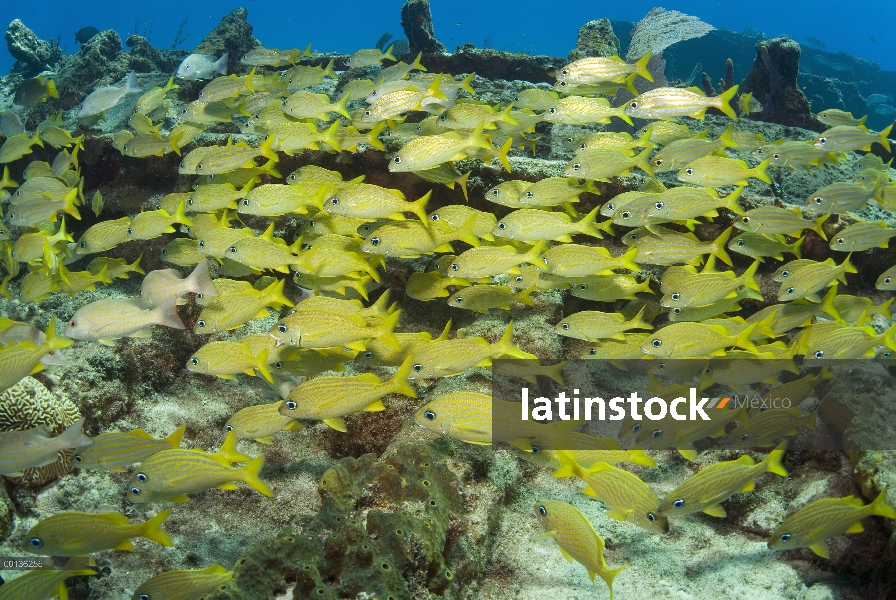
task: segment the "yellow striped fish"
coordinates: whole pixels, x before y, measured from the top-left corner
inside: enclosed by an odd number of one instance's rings
[[[520,250],[512,246],[486,246],[470,249],[455,257],[454,261],[449,264],[447,272],[453,277],[474,280],[486,278],[505,273],[518,273],[518,267],[524,263],[528,263],[541,268],[544,264],[539,257],[547,246],[546,241],[540,241],[526,250]]]
[[[707,325],[702,323],[678,322],[667,326],[647,338],[641,345],[641,350],[646,354],[658,357],[673,358],[684,358],[714,356],[724,356],[726,347],[737,346],[751,352],[757,352],[755,345],[750,341],[750,337],[758,324],[753,324],[735,336],[731,336],[725,328],[717,325]]]
[[[605,547],[603,539],[596,532],[588,519],[575,507],[564,502],[553,500],[548,500],[535,503],[535,514],[545,531],[544,536],[552,538],[557,544],[563,556],[570,562],[574,560],[585,567],[592,582],[597,574],[604,580],[610,589],[610,600],[614,598],[612,586],[614,579],[627,565],[610,570],[603,556]]]
[[[375,375],[371,373],[350,377],[324,377],[314,378],[304,382],[293,390],[279,408],[279,414],[293,418],[320,420],[338,431],[347,432],[347,427],[342,417],[359,412],[373,412],[385,410],[381,398],[389,394],[397,393],[416,398],[414,387],[407,381],[412,367],[412,359],[408,356],[390,380],[383,382]]]
[[[0,589],[0,600],[48,600],[58,596],[60,600],[66,600],[69,596],[64,581],[71,577],[75,577],[97,575],[96,571],[89,569],[66,570],[62,569],[37,569],[26,573],[14,579],[7,580]]]
[[[650,286],[650,279],[646,279],[644,282],[638,283],[634,276],[625,274],[615,274],[606,276],[597,276],[582,280],[575,281],[570,288],[572,296],[588,300],[603,302],[611,302],[621,299],[635,299],[638,293],[652,293]]]
[[[705,156],[690,163],[678,172],[677,177],[682,182],[709,187],[716,187],[732,185],[745,186],[749,184],[748,178],[755,178],[770,184],[771,180],[766,171],[771,159],[766,160],[751,169],[744,160],[713,156]]]
[[[105,257],[95,257],[88,265],[88,271],[93,275],[98,275],[106,269],[105,273],[111,279],[121,278],[124,279],[129,279],[129,273],[136,273],[145,276],[145,272],[140,265],[142,258],[142,254],[132,264],[128,264],[125,259],[116,259]]]
[[[236,412],[225,424],[226,431],[233,432],[237,439],[252,439],[260,443],[268,444],[273,442],[273,436],[282,431],[297,430],[302,427],[297,420],[291,417],[280,414],[279,407],[284,403],[279,400],[272,403],[245,407]]]
[[[781,463],[787,444],[786,440],[780,444],[761,462],[757,464],[750,456],[745,455],[736,460],[715,463],[701,470],[666,495],[658,509],[661,514],[672,516],[680,516],[697,512],[703,512],[711,516],[726,517],[726,512],[720,503],[736,494],[754,490],[754,479],[769,471],[785,478],[789,475]]]
[[[189,226],[193,223],[184,213],[185,205],[182,201],[173,215],[162,209],[142,212],[134,216],[126,230],[129,240],[150,240],[167,233],[172,233],[176,231],[173,225],[177,223]]]
[[[713,97],[706,97],[701,89],[693,87],[686,89],[682,88],[662,87],[650,90],[629,101],[625,109],[626,114],[634,118],[655,120],[656,119],[666,120],[681,116],[687,116],[703,120],[707,108],[716,108],[735,121],[739,120],[733,107],[729,103],[737,95],[738,86],[736,85],[717,96]]]
[[[713,241],[702,242],[694,235],[688,233],[684,234],[655,225],[649,229],[641,229],[629,232],[625,236],[626,241],[636,235],[638,237],[630,244],[638,249],[633,261],[639,264],[668,265],[679,264],[700,264],[703,254],[710,254],[720,259],[728,265],[732,265],[731,259],[725,250],[725,243],[731,234],[732,228],[728,229]]]
[[[446,301],[449,306],[486,313],[492,308],[499,308],[505,310],[510,310],[510,302],[518,302],[530,306],[534,306],[530,296],[535,288],[529,288],[519,293],[514,293],[510,286],[498,285],[476,285],[456,292]]]
[[[233,291],[225,291],[216,283],[222,280],[215,280],[218,296],[213,298],[203,309],[194,327],[194,333],[215,333],[236,328],[253,319],[269,317],[266,307],[271,307],[278,311],[281,306],[294,306],[283,294],[285,280],[277,279],[262,290],[257,290],[250,285],[241,285],[249,282],[232,282],[240,288]]]
[[[175,544],[161,526],[170,515],[172,510],[166,509],[147,521],[134,525],[130,524],[126,517],[117,512],[95,513],[68,511],[59,512],[41,521],[26,532],[26,542],[22,545],[25,551],[40,555],[73,557],[87,555],[107,550],[134,550],[131,538],[144,537],[165,546],[171,547]]]
[[[870,151],[873,144],[878,143],[889,152],[890,148],[888,136],[893,126],[892,124],[879,133],[869,131],[864,125],[856,126],[850,126],[838,125],[823,132],[814,140],[813,144],[816,149],[831,152],[846,152],[859,150]]]
[[[734,147],[738,144],[732,140],[733,126],[729,127],[716,141],[707,139],[705,131],[690,138],[676,140],[663,148],[651,158],[655,173],[669,172],[682,169],[692,162],[717,151],[721,148]]]
[[[206,594],[212,593],[232,579],[234,571],[227,571],[223,566],[215,565],[204,569],[192,570],[175,570],[163,572],[152,577],[138,586],[133,595],[134,600],[192,600]]]
[[[236,451],[236,438],[231,431],[227,436],[218,453],[213,454],[197,450],[176,449],[164,450],[154,454],[142,462],[132,476],[128,487],[127,500],[136,503],[145,503],[162,501],[185,502],[189,500],[188,494],[200,492],[213,488],[228,490],[237,489],[233,481],[240,481],[267,496],[274,496],[270,488],[259,478],[264,462],[263,456],[253,459]],[[231,467],[231,462],[249,462],[246,466],[239,468]]]
[[[745,449],[750,448],[770,446],[783,437],[795,436],[800,426],[806,426],[814,431],[816,427],[816,418],[817,410],[803,416],[797,406],[787,409],[768,409],[753,415],[750,419],[749,427],[742,425],[734,429],[728,437],[728,442],[732,447]],[[787,398],[787,396],[781,396],[774,388],[766,393],[768,397],[779,398]]]
[[[81,432],[84,421],[82,417],[56,437],[51,437],[47,429],[43,426],[25,430],[4,432],[0,433],[0,475],[11,476],[21,476],[26,469],[43,466],[55,462],[58,458],[58,452],[93,444],[92,440]]]
[[[401,311],[396,311],[378,325],[370,326],[362,316],[355,314],[339,314],[316,312],[297,312],[285,317],[270,329],[270,333],[277,341],[278,346],[283,344],[305,348],[327,348],[337,346],[342,346],[362,351],[366,349],[366,340],[379,339],[395,349],[402,348],[393,332],[399,321]]]
[[[783,550],[807,547],[821,557],[830,558],[825,540],[847,533],[859,533],[864,531],[860,521],[869,516],[880,516],[890,519],[896,519],[896,510],[886,503],[886,490],[882,490],[874,501],[867,505],[859,498],[852,496],[841,498],[824,498],[810,503],[788,517],[771,533],[767,548],[774,550]]]
[[[768,235],[783,234],[798,238],[804,229],[809,229],[816,232],[822,239],[828,240],[821,226],[829,215],[823,215],[814,221],[802,219],[802,213],[799,208],[788,209],[772,206],[766,206],[749,210],[744,215],[733,221],[733,226],[748,232]]]
[[[652,325],[642,320],[643,308],[633,319],[627,320],[621,313],[608,313],[597,311],[581,311],[568,316],[555,326],[555,332],[560,335],[591,342],[607,338],[619,340],[625,340],[625,332],[631,329],[653,329]]]
[[[115,472],[124,472],[128,466],[141,462],[150,456],[160,451],[179,447],[186,426],[182,425],[166,438],[157,440],[140,428],[123,432],[110,432],[102,433],[93,439],[93,445],[77,448],[72,457],[74,466],[85,469],[107,470]]]
[[[846,284],[845,273],[858,273],[849,260],[850,256],[847,256],[839,266],[830,258],[823,262],[804,265],[791,274],[781,285],[778,294],[778,301],[790,301],[805,298],[813,302],[822,301],[816,293],[831,285],[835,286],[838,280]]]
[[[595,207],[590,213],[582,217],[579,221],[573,222],[570,216],[559,212],[550,212],[538,209],[521,209],[504,216],[495,226],[491,233],[495,236],[527,243],[533,243],[544,240],[551,240],[563,242],[572,242],[571,235],[576,234],[588,235],[600,239],[604,238],[601,231],[608,231],[609,221],[596,225],[595,220],[600,207]]]
[[[179,174],[209,175],[229,173],[240,168],[253,167],[257,166],[254,161],[255,157],[263,156],[275,163],[280,159],[271,149],[275,137],[271,136],[258,148],[251,148],[244,144],[237,144],[225,146],[215,146],[198,148],[190,152],[181,163]]]
[[[884,222],[868,222],[862,221],[850,225],[838,232],[836,236],[831,239],[829,246],[832,250],[844,252],[862,251],[874,248],[887,248],[889,239],[896,236],[896,228],[891,228]]]
[[[10,343],[4,347],[0,347],[0,392],[4,392],[26,376],[39,372],[43,367],[41,361],[45,355],[55,351],[72,345],[72,340],[64,337],[57,337],[55,330],[55,316],[50,321],[42,342],[38,344],[28,340],[23,340],[16,343]]]
[[[558,450],[556,454],[562,465],[553,475],[558,478],[569,477],[577,477],[588,484],[582,493],[602,500],[608,507],[607,517],[631,523],[652,532],[667,533],[669,529],[668,518],[660,514],[658,510],[660,501],[654,492],[637,476],[627,471],[602,462],[595,463],[587,470],[575,462],[574,455],[567,451]]]
[[[206,344],[200,348],[187,360],[186,367],[188,371],[203,374],[216,376],[223,379],[233,379],[235,374],[240,373],[255,376],[256,371],[270,383],[275,383],[267,367],[268,349],[263,349],[257,354],[253,354],[252,349],[245,343],[226,340],[218,340]]]

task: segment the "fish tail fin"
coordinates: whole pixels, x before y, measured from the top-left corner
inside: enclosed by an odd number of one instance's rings
[[[336,134],[341,124],[338,119],[321,134],[321,141],[326,143],[338,152],[342,152],[343,148]]]
[[[575,457],[571,452],[563,450],[558,450],[554,452],[556,457],[562,465],[554,471],[553,477],[557,478],[574,477],[582,473],[583,470],[580,465],[576,462]]]
[[[179,448],[182,440],[183,435],[185,431],[185,425],[181,425],[171,434],[165,439],[166,443],[173,449]]]
[[[634,86],[634,82],[638,75],[636,71],[627,76],[624,80],[624,87],[629,91],[635,96],[639,95],[638,89]]]
[[[107,285],[112,283],[112,278],[108,275],[109,268],[109,264],[105,264],[97,275],[96,277],[96,281]]]
[[[172,136],[170,133],[166,140],[169,144],[169,148],[179,156],[181,156],[180,146],[179,143],[185,134],[185,131],[179,131]]]
[[[413,62],[409,66],[410,70],[414,70],[427,71],[427,69],[422,65],[420,61],[422,57],[422,50],[417,55]]]
[[[235,432],[231,431],[226,435],[225,439],[216,455],[230,463],[243,462],[250,462],[252,458],[242,453],[237,450],[237,440]]]
[[[510,321],[503,336],[494,346],[497,356],[507,356],[522,359],[538,359],[532,354],[525,352],[514,344],[512,339],[513,333],[513,321]]]
[[[172,216],[172,224],[177,223],[189,226],[192,226],[192,220],[186,216],[185,207],[186,203],[183,199],[177,206],[175,212]]]
[[[394,47],[394,44],[393,44],[389,46],[389,47],[385,52],[382,57],[384,59],[388,59],[393,61],[397,61],[398,60],[394,55],[392,51]]]
[[[872,508],[872,514],[891,519],[896,519],[896,510],[886,503],[886,489],[882,490],[871,504]]]
[[[652,56],[652,51],[648,50],[648,52],[638,60],[635,64],[636,70],[634,72],[651,82],[655,81],[654,80],[652,74],[648,71],[647,66]]]
[[[278,162],[279,158],[278,154],[272,150],[272,146],[277,136],[271,135],[264,142],[260,147],[260,155],[265,157],[274,162]]]
[[[417,398],[416,390],[410,382],[409,379],[413,366],[414,361],[413,356],[408,356],[394,374],[390,381],[391,392],[404,395],[413,398]]]
[[[564,368],[568,361],[563,361],[551,366],[548,371],[543,374],[548,377],[562,386],[565,385],[563,376],[562,375],[562,369]]]
[[[245,467],[240,470],[242,477],[242,481],[257,491],[268,497],[273,497],[274,493],[266,483],[259,478],[264,465],[264,456],[260,456],[250,461]]]
[[[767,169],[771,160],[771,156],[752,169],[752,176],[766,183],[771,184],[771,180],[767,173]]]
[[[177,296],[172,295],[160,304],[157,308],[153,309],[154,323],[158,325],[169,327],[175,329],[184,329],[186,328],[177,311]]]
[[[845,265],[844,274],[848,273],[857,274],[858,272],[856,268],[852,264],[850,261],[851,253],[846,256],[842,265]],[[845,280],[842,282],[846,283]]]
[[[827,241],[827,237],[822,228],[823,223],[827,220],[830,215],[826,214],[821,216],[814,221],[814,227],[811,229],[816,232],[823,240]]]
[[[302,50],[299,54],[300,57],[305,56],[311,58],[315,57],[313,56],[315,55],[311,52],[312,44],[313,43],[309,43],[306,48]]]
[[[381,121],[369,131],[368,136],[367,143],[369,144],[378,150],[385,151],[385,147],[379,139],[380,134],[386,125],[386,121]]]
[[[60,222],[60,227],[56,234],[51,237],[56,239],[51,243],[54,245],[60,241],[64,241],[73,243],[75,241],[70,234],[66,231],[65,224],[65,216],[63,215]]]
[[[633,245],[619,258],[619,267],[628,269],[637,272],[641,272],[642,270],[638,264],[633,261],[638,252],[638,248]]]
[[[634,166],[636,166],[650,175],[654,175],[653,166],[650,160],[650,156],[652,152],[652,148],[645,148],[641,153],[636,156],[636,161]]]
[[[578,224],[579,226],[580,233],[594,237],[598,239],[603,239],[602,228],[594,223],[599,213],[600,205],[597,205],[593,210],[580,220]]]
[[[800,249],[806,237],[804,236],[798,239],[791,247],[791,252],[798,258],[796,259],[801,259],[801,251]]]
[[[92,439],[83,433],[82,429],[84,424],[84,418],[82,417],[73,423],[60,434],[56,439],[58,444],[66,448],[77,448],[94,444]]]
[[[519,125],[518,121],[510,115],[513,108],[513,104],[509,104],[506,108],[498,113],[499,120],[512,125]]]
[[[759,352],[755,345],[754,345],[750,339],[759,324],[760,323],[753,323],[739,334],[732,341],[732,345],[742,348],[750,352],[758,354]]]
[[[834,305],[833,301],[837,294],[837,284],[831,286],[822,299],[822,305],[824,312],[831,316],[836,321],[842,324],[846,324],[839,312]]]
[[[47,348],[47,353],[60,349],[73,345],[73,340],[65,337],[57,336],[56,329],[55,317],[52,317],[45,332],[44,346]]]
[[[53,98],[59,98],[58,92],[55,84],[54,80],[48,80],[45,88],[48,95]]]
[[[161,525],[171,516],[171,509],[165,509],[150,519],[142,523],[140,535],[164,546],[172,547],[174,544],[171,538],[165,531],[161,529]]]
[[[137,84],[135,71],[131,70],[128,75],[126,83],[127,93],[134,93],[143,91],[141,87]]]
[[[397,310],[386,318],[377,328],[377,333],[376,338],[385,343],[397,351],[401,351],[402,347],[400,342],[394,333],[394,329],[398,326],[401,314],[401,310]]]
[[[888,136],[891,131],[893,127],[893,124],[890,125],[880,133],[880,138],[879,143],[890,153],[890,145],[888,140]]]
[[[537,290],[537,286],[534,285],[518,293],[514,298],[515,301],[519,302],[528,306],[534,306],[534,303],[530,297],[533,292]]]
[[[78,187],[74,187],[63,197],[63,203],[62,212],[70,215],[76,219],[81,220],[80,213],[77,207],[79,191],[80,191]]]
[[[719,136],[718,141],[723,142],[723,147],[736,147],[738,143],[733,140],[733,123]]]
[[[227,75],[227,66],[229,53],[225,52],[222,56],[217,59],[213,64],[214,71],[222,75]]]
[[[3,176],[0,180],[0,189],[11,187],[18,187],[18,183],[10,178],[9,168],[8,166],[4,166]]]
[[[426,193],[426,194],[416,201],[409,204],[408,210],[417,216],[425,226],[429,227],[429,220],[425,208],[431,197],[432,189]]]
[[[245,84],[248,90],[254,94],[255,90],[252,82],[256,72],[256,67],[253,67],[249,74],[246,77]]]
[[[476,72],[472,72],[459,83],[461,83],[460,88],[470,93],[475,95],[476,93],[475,89],[472,87],[471,83]]]
[[[741,277],[743,280],[743,284],[748,288],[756,291],[760,291],[760,287],[755,278],[755,273],[756,273],[761,261],[755,260],[751,265],[744,273]]]
[[[286,279],[277,279],[264,289],[263,293],[267,298],[267,305],[283,305],[293,307],[294,305],[283,293],[285,286]]]
[[[764,462],[766,471],[774,473],[782,477],[788,477],[788,472],[782,465],[781,460],[789,442],[785,439],[773,450],[768,455]]]
[[[737,122],[738,117],[735,111],[732,107],[730,103],[737,93],[739,87],[738,85],[734,85],[719,96],[720,104],[719,109],[733,120]]]
[[[729,266],[733,266],[732,261],[726,250],[726,244],[728,241],[733,230],[733,226],[727,229],[713,242],[711,254],[715,255],[719,259]]]
[[[347,118],[351,119],[351,115],[347,109],[347,104],[349,100],[349,96],[345,95],[338,101],[332,106],[332,111],[341,114]]]
[[[608,586],[610,594],[610,600],[614,600],[614,593],[612,588],[612,584],[614,580],[628,565],[626,564],[614,569],[610,569],[606,571],[606,574],[602,576]]]
[[[544,240],[542,240],[533,245],[525,254],[525,262],[542,269],[544,268],[545,264],[540,255],[547,250],[548,242]]]
[[[642,449],[633,449],[629,451],[629,457],[628,461],[637,464],[648,466],[656,466],[656,461],[646,454],[646,450]]]
[[[468,191],[467,186],[467,182],[472,171],[471,170],[462,175],[457,182],[460,186],[464,196],[467,203],[469,203]]]
[[[625,108],[624,106],[620,106],[611,113],[612,115],[626,122],[629,126],[633,126],[633,123],[630,117],[624,112]]]
[[[188,277],[188,282],[187,289],[196,294],[201,294],[205,297],[213,297],[217,296],[217,291],[209,272],[208,264],[206,259],[202,259],[196,266]]]
[[[644,305],[636,315],[631,321],[630,324],[632,328],[655,329],[652,325],[644,320],[643,321],[643,316],[646,309],[648,305]]]
[[[509,137],[504,143],[497,151],[498,153],[498,158],[504,168],[508,173],[512,171],[507,155],[512,146],[513,137]]]
[[[263,348],[255,357],[256,363],[253,368],[258,371],[261,376],[269,383],[273,384],[275,383],[271,374],[267,366],[267,362],[269,353],[269,348]]]

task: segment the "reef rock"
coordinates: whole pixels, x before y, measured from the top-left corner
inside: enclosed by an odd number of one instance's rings
[[[426,54],[445,54],[446,48],[435,38],[429,0],[408,0],[401,9],[401,24],[409,43],[410,54],[415,54],[419,52]]]
[[[588,57],[604,57],[617,56],[620,51],[620,43],[614,32],[609,19],[604,18],[590,21],[581,27],[579,31],[576,46],[569,54],[569,60],[573,61]]]
[[[9,25],[5,35],[8,51],[17,61],[13,67],[13,72],[17,72],[26,77],[31,77],[45,70],[51,69],[62,57],[62,53],[57,43],[42,40],[19,19],[15,19]]]
[[[128,72],[130,61],[129,54],[123,50],[120,37],[113,29],[101,32],[82,45],[78,53],[67,58],[56,79],[56,84],[62,106],[67,109],[76,105],[91,92],[99,87],[113,84],[122,80]]]
[[[798,43],[787,37],[777,38],[756,43],[756,56],[752,69],[740,85],[740,94],[750,93],[763,104],[764,109],[759,118],[764,121],[819,131],[826,127],[811,115],[809,102],[797,84],[801,49]]]
[[[188,53],[184,51],[175,51],[163,52],[153,47],[143,36],[131,35],[124,42],[131,49],[129,69],[141,73],[157,72],[168,73],[175,71],[182,60]]]
[[[228,73],[231,73],[242,67],[239,62],[243,55],[257,46],[262,45],[253,35],[253,26],[247,21],[248,13],[247,9],[241,7],[234,10],[223,18],[220,22],[193,51],[195,53],[221,56],[224,52],[228,52]]]

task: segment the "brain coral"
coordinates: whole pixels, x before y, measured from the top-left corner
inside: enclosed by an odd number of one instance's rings
[[[43,424],[54,436],[59,434],[81,417],[79,408],[69,399],[58,396],[50,391],[37,380],[31,377],[26,377],[0,395],[0,432],[27,430]],[[32,486],[41,486],[69,472],[71,451],[61,452],[57,461],[46,466],[28,469],[22,477],[12,479],[17,485]]]

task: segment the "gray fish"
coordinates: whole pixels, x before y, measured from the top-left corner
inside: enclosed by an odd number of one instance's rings
[[[896,113],[896,109],[892,106],[888,104],[879,104],[875,106],[874,111],[879,114],[884,115],[891,115]]]
[[[117,86],[106,86],[96,89],[84,99],[77,115],[78,119],[99,115],[116,106],[129,93],[141,92],[142,90],[137,83],[134,71],[130,71],[127,79],[123,85]]]
[[[217,59],[212,55],[198,54],[191,54],[184,59],[177,69],[176,76],[183,79],[196,80],[214,79],[216,73],[223,75],[227,75],[227,69],[228,53],[224,53],[221,57]]]
[[[891,95],[888,95],[877,93],[868,96],[865,100],[867,106],[873,106],[873,105],[887,102],[891,102],[893,99]]]
[[[10,137],[24,133],[25,129],[24,125],[19,116],[11,110],[7,110],[0,115],[0,134]]]
[[[95,36],[99,34],[99,30],[97,28],[90,26],[82,28],[75,32],[75,39],[78,43],[83,44],[91,40]]]

